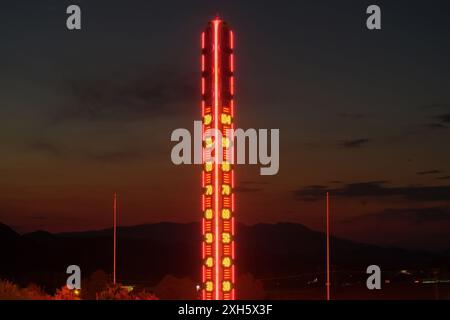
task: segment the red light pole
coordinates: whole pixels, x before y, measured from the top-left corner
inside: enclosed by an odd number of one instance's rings
[[[327,300],[331,300],[330,293],[330,285],[331,287],[330,278],[330,215],[329,196],[329,192],[327,192],[326,195],[326,239],[327,245],[326,243],[327,267],[327,280],[326,284],[327,294]]]
[[[113,283],[115,286],[116,282],[116,239],[117,219],[117,195],[115,191],[114,195],[113,204],[113,224],[114,234],[113,239],[114,243],[113,248],[114,246],[113,261]]]
[[[234,236],[235,232],[234,201],[234,172],[232,166],[234,159],[234,154],[229,143],[224,143],[225,139],[234,128],[234,42],[233,33],[225,22],[217,18],[209,22],[202,36],[201,70],[202,74],[202,111],[203,123],[202,127],[203,137],[205,137],[205,133],[212,131],[216,132],[214,141],[210,138],[204,138],[202,184],[203,189],[202,200],[202,233],[203,237],[202,248],[202,300],[230,300],[235,299],[235,253]],[[205,150],[215,145],[214,154],[209,154]],[[217,131],[223,136],[222,141],[218,141]]]

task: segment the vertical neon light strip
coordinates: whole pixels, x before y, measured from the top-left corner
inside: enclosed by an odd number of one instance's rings
[[[201,47],[202,51],[201,58],[201,69],[202,73],[201,82],[201,88],[202,100],[201,104],[202,114],[202,120],[205,115],[205,103],[204,99],[205,89],[205,82],[204,84],[205,79],[203,75],[205,68],[205,56],[204,52],[205,46],[205,32],[202,32],[201,37]],[[206,279],[206,269],[204,264],[202,262],[202,284],[205,285]],[[202,260],[204,261],[206,256],[205,247],[205,243],[203,239],[202,244]],[[202,236],[205,237],[205,218],[203,215],[202,220]],[[202,212],[205,212],[206,208],[205,203],[205,196],[206,195],[202,194]],[[202,188],[205,188],[205,173],[202,169]],[[206,300],[206,291],[204,287],[202,290],[202,300]],[[202,164],[205,163],[203,148],[202,149]],[[202,137],[204,130],[204,125],[202,125]]]
[[[231,280],[233,287],[231,293],[231,299],[234,300],[235,298],[235,290],[234,286],[235,282],[235,267],[234,263],[235,259],[235,243],[234,239],[235,233],[235,219],[233,215],[232,219],[231,232],[232,237],[231,248],[231,258],[233,262],[231,269]],[[232,79],[234,80],[234,34],[230,29],[229,34],[229,42],[231,52],[230,57],[230,70]],[[232,118],[231,129],[234,133],[234,82],[233,83],[233,90],[232,95],[230,101],[230,113]],[[230,199],[231,203],[230,208],[234,215],[235,196],[233,191]],[[232,189],[234,192],[235,182],[234,169],[231,172],[231,183]],[[235,162],[235,156],[234,149],[232,149],[231,154],[231,163],[234,164]]]
[[[214,236],[215,250],[215,284],[214,286],[216,295],[215,296],[216,301],[220,299],[219,287],[220,281],[220,269],[219,234],[219,159],[219,154],[218,149],[221,144],[218,140],[217,132],[219,129],[219,101],[220,97],[219,82],[219,38],[219,30],[220,20],[214,20],[214,91],[214,108],[215,136],[214,146],[215,160],[214,166],[215,170],[215,174],[214,178],[215,184],[214,190],[215,194],[215,232]]]

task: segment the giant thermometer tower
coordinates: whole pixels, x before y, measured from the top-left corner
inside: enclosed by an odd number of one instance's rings
[[[202,128],[204,139],[203,145],[202,198],[202,208],[203,212],[202,225],[203,240],[202,245],[202,300],[230,300],[235,299],[235,249],[234,236],[235,232],[234,201],[234,174],[232,165],[234,161],[234,153],[228,138],[229,134],[234,128],[233,120],[234,116],[234,42],[233,33],[225,22],[217,18],[209,22],[201,37],[202,49],[201,59],[202,79],[202,111],[203,123]],[[216,144],[218,135],[208,138],[205,132],[220,132],[223,137],[221,143]],[[213,152],[205,152],[210,146],[214,146]],[[220,148],[222,152],[218,152],[215,147]]]

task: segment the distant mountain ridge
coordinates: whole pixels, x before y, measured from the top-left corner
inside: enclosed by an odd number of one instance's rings
[[[112,229],[54,234],[42,231],[20,235],[4,224],[0,224],[0,238],[8,241],[0,241],[0,250],[2,257],[0,265],[0,276],[23,283],[34,282],[44,285],[48,288],[60,287],[67,277],[65,273],[67,266],[74,264],[81,266],[83,275],[88,275],[99,268],[109,273],[112,269],[113,248],[112,243]],[[200,250],[201,236],[201,227],[199,223],[157,223],[118,228],[117,270],[119,280],[126,283],[143,282],[152,285],[168,274],[180,277],[189,277],[195,280],[200,279],[201,254]],[[289,223],[271,224],[237,225],[236,241],[238,272],[243,273],[250,272],[258,278],[276,277],[294,274],[323,271],[325,264],[325,235],[299,224]],[[342,268],[357,270],[364,270],[369,264],[377,264],[385,268],[424,265],[436,265],[448,262],[448,256],[431,253],[411,251],[394,248],[385,248],[332,237],[332,263],[335,269]]]
[[[13,229],[6,225],[2,223],[0,223],[0,239],[3,239],[14,238],[21,236],[13,230]]]

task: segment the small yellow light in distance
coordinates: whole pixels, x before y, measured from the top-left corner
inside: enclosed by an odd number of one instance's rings
[[[223,184],[225,185],[222,185],[222,195],[224,195],[229,196],[231,193],[231,186],[227,184]]]
[[[206,114],[203,119],[204,126],[205,125],[210,125],[212,121],[212,116],[210,114]]]
[[[205,261],[205,265],[210,268],[213,267],[213,259],[212,257],[208,257]]]
[[[213,140],[213,138],[211,137],[206,137],[204,143],[205,144],[205,148],[212,148],[214,143]]]
[[[211,233],[206,233],[205,236],[205,241],[207,244],[211,244],[213,241],[213,234]]]
[[[230,139],[227,137],[223,137],[222,140],[222,147],[226,149],[230,148],[231,142],[230,144]]]
[[[214,288],[214,286],[212,281],[207,281],[205,284],[205,290],[209,292],[212,292]]]
[[[232,119],[231,115],[223,113],[221,115],[221,123],[225,125],[231,125]]]
[[[222,242],[225,244],[229,244],[231,241],[231,237],[230,233],[223,233],[222,236]]]
[[[223,209],[222,210],[222,218],[226,220],[230,219],[231,217],[231,213],[230,209],[225,209],[227,208]]]
[[[207,185],[205,188],[205,195],[209,195],[208,196],[213,194],[213,186],[211,185]]]
[[[213,217],[213,210],[211,209],[206,209],[205,212],[205,217],[207,220],[211,220]]]
[[[211,172],[213,168],[213,162],[207,161],[209,162],[205,162],[205,171],[207,172]]]
[[[230,163],[225,161],[222,164],[222,171],[225,172],[229,172],[231,168]]]
[[[229,292],[231,289],[231,282],[229,281],[225,281],[221,284],[223,285],[222,288],[224,292]]]
[[[225,268],[229,268],[231,266],[232,262],[231,258],[229,257],[225,257],[222,262],[222,264]]]

